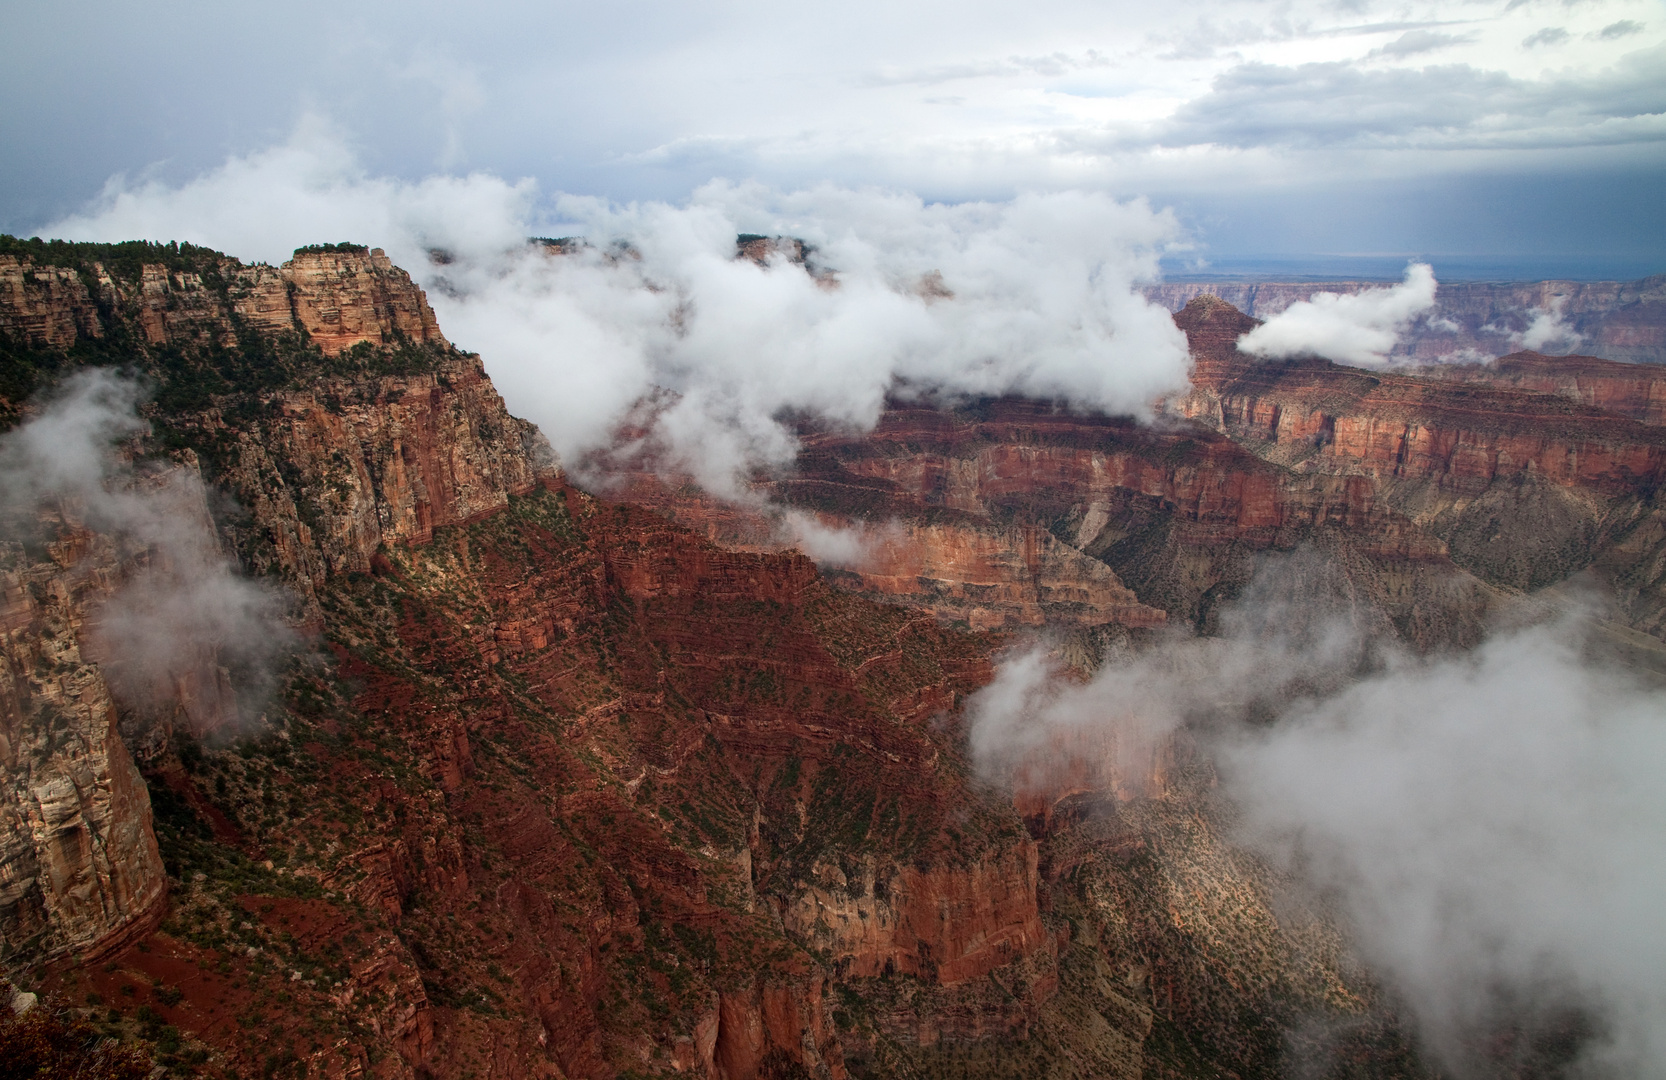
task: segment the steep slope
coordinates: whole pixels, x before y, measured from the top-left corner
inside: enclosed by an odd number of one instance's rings
[[[987,649],[924,623],[829,592],[805,560],[719,553],[652,518],[602,508],[560,484],[532,431],[506,415],[475,359],[403,337],[397,312],[427,310],[418,292],[369,253],[332,252],[324,285],[297,273],[287,291],[299,330],[265,334],[238,310],[235,267],[211,253],[187,253],[219,269],[223,290],[189,288],[197,318],[163,325],[170,338],[151,350],[145,283],[168,275],[148,264],[67,343],[46,337],[14,344],[14,377],[59,371],[116,340],[160,383],[153,415],[166,439],[195,445],[246,509],[224,523],[246,561],[299,590],[298,615],[335,642],[332,663],[294,678],[274,738],[240,756],[201,750],[187,727],[137,735],[162,750],[146,762],[177,911],[164,932],[103,976],[71,970],[113,994],[148,963],[174,987],[145,1008],[253,1068],[285,1014],[309,1033],[283,1050],[341,1069],[372,1059],[455,1072],[476,1052],[507,1052],[527,1076],[544,1060],[568,1075],[612,1075],[622,1058],[754,1076],[767,1056],[835,1076],[844,1068],[826,1005],[826,978],[918,977],[961,995],[963,1019],[921,1021],[903,1008],[893,1022],[975,1033],[1010,1029],[1047,989],[1054,940],[1038,917],[1035,850],[1011,809],[970,791],[951,736],[926,722],[984,677]],[[55,914],[62,950],[116,950],[135,910],[153,911],[162,886],[145,798],[96,673],[63,675],[7,715],[25,749],[63,682],[77,682],[81,737],[47,747],[52,767],[102,770],[93,784],[137,797],[86,810],[96,835],[131,833],[151,846],[117,856],[103,920]],[[339,311],[341,282],[377,277],[396,294],[362,306],[353,333],[392,342],[342,352],[338,318],[322,318],[326,348],[309,341],[308,313]],[[499,923],[544,946],[513,960],[525,994],[502,1009],[459,988],[504,977],[485,944]],[[43,616],[22,596],[13,605],[14,668],[35,663],[59,623],[85,612]],[[1035,995],[991,997],[977,980],[1014,963],[1034,970]],[[506,853],[527,867],[523,891],[505,894],[493,865]],[[81,278],[30,272],[25,291],[33,312],[57,302],[38,285]],[[282,990],[266,948],[315,976]],[[54,804],[55,854],[86,828]],[[19,792],[51,779],[13,754]],[[36,933],[18,942],[16,961],[51,956]],[[239,917],[263,893],[273,931]],[[179,964],[194,960],[232,971],[181,979]],[[365,752],[394,769],[392,787],[362,763]],[[340,1010],[367,995],[376,1003],[359,1022]],[[448,922],[462,915],[469,933],[450,950]],[[385,827],[401,819],[428,824],[403,838]],[[515,1023],[481,1023],[478,1005]],[[736,790],[712,789],[715,774],[733,776]],[[35,867],[12,858],[22,888]],[[423,971],[458,983],[424,987]]]

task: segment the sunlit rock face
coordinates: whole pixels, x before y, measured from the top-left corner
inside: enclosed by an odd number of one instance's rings
[[[119,571],[117,555],[107,539],[73,528],[48,547],[48,558],[36,560],[12,542],[0,549],[0,945],[8,966],[68,954],[98,953],[153,927],[164,899],[165,877],[151,825],[151,807],[144,782],[119,734],[116,709],[101,671],[82,652],[88,602],[98,598]],[[194,689],[182,681],[182,697]]]

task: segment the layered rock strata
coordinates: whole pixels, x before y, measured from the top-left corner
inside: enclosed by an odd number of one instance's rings
[[[47,547],[47,558],[30,557],[21,544],[7,542],[0,550],[0,961],[8,966],[70,954],[98,954],[150,928],[159,916],[166,883],[152,825],[148,791],[119,732],[117,710],[101,670],[83,653],[88,607],[107,594],[119,572],[119,556],[111,540],[69,525]]]
[[[1433,378],[1476,383],[1562,396],[1600,410],[1656,426],[1666,424],[1666,369],[1650,365],[1617,362],[1581,355],[1552,356],[1532,351],[1522,351],[1503,356],[1487,364],[1445,364],[1420,369],[1417,374]]]
[[[1666,597],[1657,565],[1662,524],[1656,494],[1666,473],[1666,434],[1623,413],[1647,417],[1654,389],[1646,370],[1630,378],[1615,365],[1602,365],[1594,377],[1588,360],[1574,360],[1563,370],[1553,360],[1518,357],[1494,373],[1456,377],[1362,371],[1312,359],[1260,363],[1237,352],[1234,342],[1255,322],[1217,298],[1202,296],[1175,317],[1191,339],[1195,361],[1192,392],[1172,405],[1178,413],[1216,429],[1269,462],[1302,476],[1348,477],[1366,481],[1373,498],[1445,545],[1459,565],[1492,584],[1525,591],[1553,584],[1588,566],[1596,566],[1612,586],[1622,617],[1634,628],[1657,634],[1666,620]],[[1622,411],[1609,411],[1573,398],[1616,403]]]
[[[0,253],[0,330],[32,348],[67,349],[79,340],[104,338],[116,327],[134,327],[146,344],[197,343],[236,347],[239,325],[267,335],[302,331],[328,356],[335,356],[360,343],[447,345],[423,292],[378,249],[325,252],[302,250],[278,269],[262,264],[248,266],[199,248],[195,259],[150,262],[140,262],[132,278],[117,277],[97,258],[77,260],[74,266],[43,262],[58,253],[52,245],[15,245],[12,251]]]

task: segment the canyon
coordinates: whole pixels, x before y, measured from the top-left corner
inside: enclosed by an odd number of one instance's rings
[[[1309,552],[1361,619],[1419,651],[1473,645],[1499,607],[1585,570],[1613,594],[1615,628],[1651,644],[1666,633],[1666,524],[1655,501],[1666,459],[1657,381],[1610,361],[1519,356],[1489,366],[1387,376],[1309,360],[1257,365],[1235,351],[1254,318],[1215,297],[1190,297],[1175,315],[1194,355],[1193,389],[1147,421],[1074,413],[1051,401],[896,396],[868,433],[800,421],[795,466],[757,479],[755,504],[724,503],[646,460],[586,488],[573,483],[535,427],[510,415],[479,358],[446,341],[421,290],[377,249],[325,244],[274,268],[183,245],[72,245],[8,240],[0,250],[0,419],[25,422],[33,395],[84,366],[136,366],[155,388],[128,456],[196,478],[224,556],[280,596],[296,644],[265,692],[220,690],[242,676],[211,652],[143,711],[111,689],[88,626],[147,554],[54,504],[31,506],[0,561],[0,946],[7,975],[149,1052],[173,1075],[608,1077],[683,1074],[708,1078],[1279,1075],[1293,1057],[1331,1060],[1344,1075],[1433,1075],[1394,1002],[1355,959],[1330,917],[1233,845],[1208,758],[1181,732],[1139,776],[1076,775],[1013,793],[978,772],[967,748],[965,706],[1005,651],[1040,630],[1078,673],[1171,632],[1211,633],[1269,554]],[[807,523],[856,536],[860,555],[819,566],[798,549]]]

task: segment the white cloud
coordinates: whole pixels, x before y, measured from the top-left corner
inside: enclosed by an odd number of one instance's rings
[[[1580,1061],[1600,1075],[1666,1077],[1666,927],[1657,903],[1666,890],[1666,790],[1656,776],[1666,753],[1666,702],[1623,672],[1587,662],[1582,625],[1575,616],[1498,634],[1468,657],[1416,659],[1399,651],[1381,617],[1351,600],[1345,576],[1310,552],[1267,560],[1214,639],[1172,638],[1110,663],[1087,683],[1060,677],[1040,651],[1011,656],[968,705],[969,743],[983,773],[1019,791],[1054,799],[1083,784],[1139,797],[1161,773],[1162,744],[1183,725],[1214,760],[1240,816],[1239,840],[1331,898],[1356,949],[1410,1004],[1432,1047],[1460,1075],[1477,1075],[1476,1051],[1512,1023],[1553,1023],[1571,1007],[1593,1021]]]
[[[1525,331],[1510,334],[1512,342],[1523,348],[1541,352],[1549,348],[1558,348],[1566,352],[1578,347],[1584,337],[1563,321],[1562,316],[1564,301],[1558,297],[1548,309],[1538,309],[1533,312],[1531,320]]]
[[[411,183],[365,173],[344,134],[324,118],[307,116],[284,143],[248,155],[231,157],[218,167],[177,186],[154,180],[136,184],[115,176],[88,209],[46,226],[47,235],[70,239],[186,241],[222,249],[247,260],[282,262],[295,248],[312,243],[367,237],[387,246],[392,257],[415,270],[429,248],[444,248],[464,253],[489,253],[522,242],[536,189],[530,180],[512,184],[488,175],[437,176]]]
[[[84,239],[178,238],[275,261],[300,244],[326,239],[377,244],[426,285],[449,338],[480,353],[513,410],[537,422],[570,466],[612,445],[615,429],[634,409],[652,425],[650,442],[666,464],[688,469],[714,491],[737,495],[746,470],[791,460],[796,445],[781,417],[799,411],[861,428],[876,421],[887,393],[902,386],[960,394],[1024,393],[1109,412],[1143,414],[1153,399],[1185,386],[1186,344],[1165,310],[1146,302],[1133,286],[1156,276],[1157,257],[1180,236],[1171,214],[1092,192],[1035,193],[1004,202],[930,204],[909,193],[825,185],[793,192],[713,181],[681,204],[561,196],[540,207],[532,187],[481,175],[407,183],[367,175],[329,129],[314,122],[284,146],[239,159],[182,186],[113,187],[92,210],[52,226],[53,235]],[[737,233],[796,236],[814,245],[821,278],[780,257],[761,265],[734,256]],[[543,209],[594,240],[593,247],[560,256],[525,243]],[[430,260],[430,248],[446,250],[444,265]],[[629,245],[631,257],[615,257],[614,243]]]
[[[1583,660],[1578,626],[1565,622],[1496,638],[1467,659],[1404,662],[1339,694],[1293,708],[1266,733],[1247,737],[1229,756],[1228,789],[1245,810],[1251,840],[1341,899],[1354,939],[1367,957],[1409,997],[1436,1048],[1457,1068],[1476,1063],[1476,1037],[1503,1019],[1554,1020],[1559,1009],[1576,1008],[1595,1018],[1596,1039],[1583,1050],[1594,1075],[1666,1077],[1666,928],[1655,903],[1666,891],[1666,792],[1655,773],[1666,756],[1666,705],[1621,672],[1593,668]]]
[[[851,524],[829,523],[812,514],[790,508],[781,515],[778,537],[783,543],[793,545],[821,566],[843,569],[861,570],[868,566],[882,548],[904,541],[902,529],[894,521],[878,525],[860,522]]]
[[[1384,365],[1401,332],[1434,307],[1437,284],[1431,266],[1419,263],[1408,266],[1403,283],[1390,288],[1372,289],[1350,294],[1320,292],[1285,309],[1239,339],[1240,350],[1263,358],[1284,358],[1312,354],[1353,366],[1376,367]]]
[[[294,641],[281,619],[281,600],[274,592],[240,575],[219,546],[199,472],[182,467],[137,469],[117,459],[113,445],[148,428],[135,412],[142,388],[101,368],[70,375],[40,410],[0,438],[0,529],[10,538],[29,532],[37,507],[52,507],[70,521],[116,537],[133,557],[126,580],[91,611],[85,645],[96,655],[114,692],[128,708],[182,707],[196,735],[241,718],[217,674],[221,666],[238,667],[245,692],[264,693],[277,659]]]

